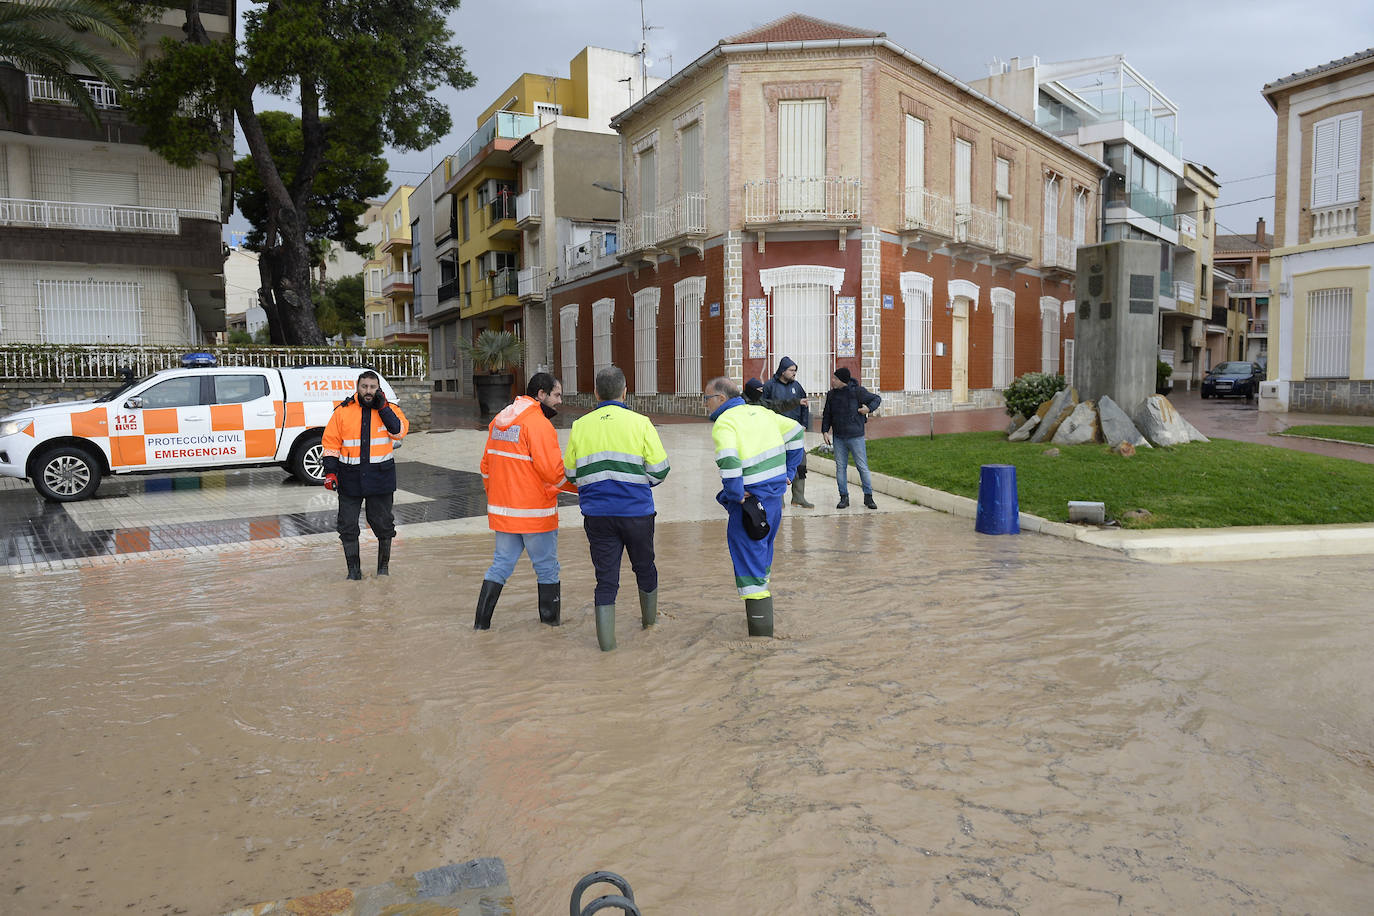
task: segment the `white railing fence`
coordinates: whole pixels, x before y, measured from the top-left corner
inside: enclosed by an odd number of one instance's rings
[[[538,219],[541,215],[541,192],[539,188],[530,188],[516,197],[516,222],[522,222],[533,217]]]
[[[1072,238],[1060,235],[1044,235],[1043,240],[1043,266],[1059,268],[1071,271],[1076,271],[1076,255],[1077,247]]]
[[[944,236],[953,235],[953,207],[949,198],[921,187],[913,186],[905,189],[904,202],[905,228],[909,230],[924,230],[934,232]]]
[[[33,74],[27,74],[28,84],[28,93],[30,101],[49,102],[70,105],[74,103],[70,96],[49,78]],[[88,78],[79,78],[78,81],[85,89],[97,109],[114,110],[121,108],[116,90],[102,81]]]
[[[861,183],[859,179],[833,176],[815,178],[783,177],[745,183],[745,222],[851,222],[859,219]]]
[[[107,346],[51,346],[13,345],[0,347],[0,379],[29,380],[118,379],[121,368],[127,367],[140,377],[161,369],[178,367],[182,356],[191,350],[214,353],[220,366],[285,367],[308,365],[342,365],[373,368],[388,379],[423,379],[427,373],[427,360],[423,349],[411,348],[225,347]]]

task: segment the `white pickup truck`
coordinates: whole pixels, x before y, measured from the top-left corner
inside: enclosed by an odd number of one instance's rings
[[[94,399],[34,407],[0,418],[0,475],[31,480],[36,490],[48,500],[67,502],[92,497],[103,475],[281,465],[303,482],[321,484],[324,477],[321,441],[323,430],[337,404],[354,393],[360,368],[321,366],[282,368],[208,367],[165,369]],[[389,400],[396,400],[395,391],[384,378],[380,385]]]

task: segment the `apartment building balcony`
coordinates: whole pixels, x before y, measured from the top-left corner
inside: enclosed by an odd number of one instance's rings
[[[1267,337],[1268,325],[1268,320],[1261,318],[1251,318],[1248,324],[1248,336],[1253,337]]]
[[[46,77],[29,73],[27,77],[29,100],[35,102],[47,102],[68,105],[75,105],[74,100],[52,80]],[[78,78],[78,82],[82,85],[97,109],[104,110],[117,110],[122,108],[116,90],[111,86],[100,80],[85,78]]]
[[[542,220],[542,193],[540,188],[531,188],[517,196],[515,204],[516,208],[515,220],[518,228],[523,229],[529,226],[538,226]]]
[[[503,194],[497,196],[484,207],[485,226],[488,237],[494,239],[505,239],[518,237],[520,233],[516,220],[516,199],[514,195]]]
[[[383,277],[381,284],[381,295],[385,297],[391,297],[395,295],[407,295],[413,293],[412,278],[408,272],[391,272]]]
[[[1181,281],[1175,281],[1172,286],[1173,297],[1176,302],[1180,304],[1196,305],[1197,301],[1196,288],[1195,284],[1191,282]]]
[[[24,226],[33,228],[85,230],[89,231],[149,233],[175,235],[180,232],[182,218],[219,221],[221,216],[217,212],[113,205],[65,201],[0,198],[0,226]]]
[[[670,251],[679,259],[683,249],[695,250],[699,254],[704,253],[704,244],[707,232],[706,221],[706,195],[697,193],[683,195],[659,208],[656,225],[659,237],[654,244],[660,249]]]
[[[1066,279],[1076,275],[1077,263],[1077,244],[1071,237],[1047,234],[1042,237],[1042,268],[1051,279]]]
[[[1311,209],[1311,241],[1315,242],[1353,237],[1357,234],[1358,201]]]
[[[612,231],[593,231],[589,240],[580,243],[564,246],[559,274],[561,280],[576,279],[599,271],[616,263],[620,247],[620,229]]]
[[[746,182],[744,186],[745,225],[752,229],[815,227],[830,228],[846,228],[858,225],[862,183],[856,178],[831,176],[814,178],[784,177]]]
[[[428,344],[428,330],[417,320],[412,319],[388,323],[383,326],[381,344],[384,346]]]
[[[1266,296],[1271,294],[1270,282],[1266,279],[1259,279],[1241,278],[1231,282],[1227,292],[1233,297],[1244,296]]]
[[[1181,235],[1197,238],[1197,222],[1196,217],[1190,214],[1176,214],[1177,228]]]
[[[657,210],[651,212],[644,212],[618,223],[616,235],[618,242],[617,260],[632,266],[641,263],[657,266],[657,255],[661,253],[657,245],[660,236],[659,229],[659,214]]]
[[[905,188],[902,239],[904,250],[912,246],[927,250],[939,247],[953,237],[953,205],[949,198],[918,186]]]
[[[519,271],[517,279],[517,296],[523,302],[529,303],[543,301],[545,293],[546,281],[543,268],[527,268]]]
[[[376,247],[379,253],[387,254],[400,249],[409,250],[412,246],[412,241],[409,235],[389,235]]]

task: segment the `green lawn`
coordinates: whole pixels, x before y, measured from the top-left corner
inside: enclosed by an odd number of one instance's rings
[[[1374,522],[1374,465],[1224,439],[1160,449],[1141,448],[1133,458],[1118,457],[1104,445],[1060,447],[1058,457],[1045,457],[1048,444],[1012,443],[999,431],[874,440],[867,442],[871,470],[976,499],[982,464],[1011,464],[1017,467],[1019,509],[1055,521],[1066,521],[1068,500],[1104,501],[1107,517],[1119,519],[1124,527],[1139,528],[1358,523]],[[1152,516],[1134,521],[1121,516],[1130,509],[1147,509]]]
[[[1374,445],[1374,426],[1324,425],[1298,425],[1284,430],[1283,434]]]

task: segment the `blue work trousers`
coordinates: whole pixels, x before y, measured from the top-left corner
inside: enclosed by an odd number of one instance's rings
[[[833,437],[833,447],[836,469],[836,477],[840,496],[848,497],[848,483],[847,474],[849,457],[852,455],[860,476],[862,489],[865,495],[869,495],[873,492],[866,451],[866,439],[862,436],[848,438]]]
[[[547,532],[527,533],[495,532],[495,549],[493,561],[484,578],[503,585],[513,572],[522,551],[527,552],[540,584],[551,584],[560,582],[560,566],[557,555],[557,529]]]

